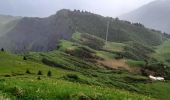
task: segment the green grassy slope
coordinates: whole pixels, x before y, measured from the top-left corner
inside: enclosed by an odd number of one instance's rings
[[[56,50],[49,52],[30,52],[25,55],[27,60],[23,60],[23,56],[14,55],[7,52],[0,52],[0,97],[5,98],[10,98],[19,100],[28,99],[45,99],[49,100],[58,98],[60,100],[76,100],[84,98],[99,100],[118,100],[116,99],[124,100],[128,99],[137,100],[149,100],[154,98],[157,99],[165,100],[170,98],[167,91],[169,91],[170,84],[168,80],[165,84],[165,82],[151,82],[147,76],[142,76],[141,72],[133,72],[134,68],[145,68],[145,61],[132,59],[130,54],[125,58],[121,58],[117,60],[116,58],[122,54],[125,56],[126,52],[133,54],[138,57],[144,60],[145,56],[144,53],[148,54],[153,53],[152,48],[146,46],[141,44],[125,43],[126,44],[120,43],[110,42],[106,45],[103,39],[89,34],[79,33],[75,33],[70,41],[64,40],[60,41],[60,44]],[[100,61],[106,61],[109,60],[113,60],[118,63],[121,60],[127,61],[125,65],[133,71],[131,71],[118,67],[117,69],[109,68],[97,62]],[[47,77],[47,73],[49,70],[53,72],[51,77]],[[42,75],[37,75],[39,69],[42,73]],[[31,73],[25,73],[28,69]],[[139,52],[143,55],[138,55]],[[116,65],[111,67],[117,67]],[[165,42],[166,45],[169,44]],[[160,95],[158,93],[161,91]]]
[[[60,44],[57,50],[51,52],[45,53],[31,53],[26,56],[33,61],[46,64],[58,68],[62,68],[68,70],[74,71],[80,73],[84,76],[86,77],[90,77],[90,79],[86,78],[74,79],[67,79],[67,80],[75,82],[79,82],[85,84],[91,84],[99,86],[106,87],[124,89],[129,91],[138,93],[146,95],[160,99],[166,100],[164,97],[169,98],[167,93],[163,91],[164,95],[159,97],[157,93],[160,93],[158,92],[164,89],[166,92],[169,88],[165,87],[161,87],[164,82],[162,82],[159,87],[159,83],[157,87],[156,82],[150,83],[149,79],[145,76],[141,76],[141,74],[140,73],[136,74],[128,72],[127,70],[121,69],[108,69],[101,65],[96,64],[96,62],[92,62],[86,59],[83,59],[83,56],[81,56],[77,55],[78,54],[84,52],[84,50],[88,51],[88,55],[90,52],[90,54],[95,55],[105,60],[110,59],[115,59],[114,55],[117,55],[117,51],[121,52],[124,51],[124,47],[129,45],[127,44],[122,44],[122,46],[118,46],[116,45],[117,43],[110,42],[109,45],[113,44],[116,46],[112,47],[109,47],[105,48],[105,47],[99,50],[93,49],[88,47],[89,44],[84,43],[86,39],[81,37],[80,33],[77,34],[74,34],[73,39],[74,40],[68,41],[64,40],[60,42]],[[144,60],[142,61],[128,60],[127,58],[127,62],[131,68],[144,68],[145,64]],[[135,48],[135,49],[140,50],[146,49],[144,48],[140,48],[139,49],[140,45]],[[153,83],[153,87],[147,90],[146,87],[152,85]],[[165,84],[170,87],[170,85],[169,81]],[[43,61],[43,59],[46,59],[46,62]],[[73,52],[77,52],[76,53],[76,56]],[[85,48],[87,49],[81,49],[83,48],[81,47]],[[138,55],[139,52],[135,54]],[[71,51],[71,54],[70,52],[69,52],[67,51]],[[150,51],[150,47],[149,50],[147,51]],[[151,90],[154,89],[155,91]]]
[[[161,45],[157,47],[156,53],[153,54],[153,57],[158,60],[167,64],[168,66],[170,63],[170,55],[169,57],[170,53],[170,40],[165,41],[162,45]]]
[[[147,100],[151,100],[151,98],[141,95],[135,93],[131,93],[126,91],[120,90],[118,90],[114,88],[106,88],[92,85],[88,85],[80,83],[70,82],[69,82],[64,79],[63,81],[63,76],[66,76],[71,73],[76,75],[80,78],[87,79],[85,80],[89,80],[91,79],[79,73],[61,69],[59,68],[54,68],[40,63],[32,62],[28,60],[23,60],[23,57],[4,52],[0,52],[0,60],[1,58],[0,67],[0,94],[1,98],[9,98],[19,100],[27,99],[25,100],[32,99],[44,99],[49,100],[53,99],[66,100],[77,100],[83,98],[91,98],[98,100],[98,99],[103,100],[107,99],[108,100],[116,100],[118,99],[123,100],[128,99],[137,100],[141,100],[145,99]],[[39,77],[39,75],[37,75],[38,70],[42,71],[43,75],[40,75],[41,80],[37,80],[37,77]],[[50,69],[52,72],[52,77],[47,77],[46,74]],[[31,73],[32,74],[27,74],[24,72],[28,69]]]

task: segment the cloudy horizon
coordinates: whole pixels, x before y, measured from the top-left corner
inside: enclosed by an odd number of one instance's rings
[[[134,10],[144,5],[153,1],[155,0],[152,0],[112,0],[106,0],[108,1],[100,0],[95,0],[91,1],[83,0],[69,0],[71,1],[63,0],[50,0],[52,1],[46,0],[1,0],[0,3],[0,14],[17,16],[21,16],[38,17],[45,17],[49,16],[53,14],[57,11],[61,9],[69,9],[73,10],[76,9],[89,11],[91,12],[105,16],[116,17]]]

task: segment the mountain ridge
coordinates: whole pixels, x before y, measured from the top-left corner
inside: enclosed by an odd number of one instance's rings
[[[158,32],[150,30],[139,24],[131,24],[130,22],[124,21],[114,18],[105,17],[85,11],[76,10],[72,11],[70,10],[64,9],[59,11],[54,15],[44,18],[30,17],[32,18],[26,17],[22,18],[12,30],[8,32],[3,36],[1,37],[0,42],[0,46],[9,50],[17,52],[28,51],[49,51],[54,50],[57,46],[58,42],[62,39],[67,39],[65,40],[71,39],[72,34],[77,31],[80,32],[84,33],[88,33],[99,37],[105,39],[105,35],[107,26],[107,22],[110,21],[109,34],[108,40],[114,42],[130,42],[128,41],[140,42],[143,44],[154,45],[158,45],[161,43],[162,39],[162,34]]]
[[[170,13],[170,7],[169,5],[170,1],[166,0],[157,0],[155,1],[154,1],[135,10],[131,12],[124,15],[120,16],[121,19],[128,20],[134,22],[139,22],[145,25],[150,28],[154,28],[155,29],[163,31],[161,32],[165,32],[169,34],[170,34],[170,31],[168,26],[170,26],[170,24],[168,22],[170,21],[169,17],[170,17],[169,11]]]

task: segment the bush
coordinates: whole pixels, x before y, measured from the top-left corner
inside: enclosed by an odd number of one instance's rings
[[[52,76],[52,72],[50,71],[48,71],[47,76],[50,77]]]
[[[61,67],[64,68],[64,65],[58,63],[46,58],[43,58],[42,61],[44,64],[51,66]]]
[[[24,55],[23,60],[27,60],[27,59]]]
[[[70,54],[70,55],[84,59],[97,59],[97,58],[94,54],[96,53],[91,50],[85,47],[80,47],[74,50],[67,50],[66,53]]]
[[[102,49],[105,44],[105,43],[102,39],[98,38],[95,36],[88,34],[81,34],[81,37],[86,39],[86,41],[83,41],[83,44],[88,46],[94,49],[98,50]]]
[[[79,79],[78,75],[74,74],[67,74],[67,78],[77,80]]]
[[[39,70],[37,75],[43,75],[41,71]]]
[[[1,51],[4,52],[5,51],[4,48],[1,48]]]
[[[4,77],[11,77],[11,75],[4,75]]]
[[[27,74],[31,74],[31,73],[27,68],[26,72]]]
[[[40,75],[39,77],[38,75],[37,80],[41,80]]]

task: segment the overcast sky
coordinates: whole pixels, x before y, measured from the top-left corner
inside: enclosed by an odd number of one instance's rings
[[[154,1],[155,0],[0,0],[0,14],[12,15],[19,16],[28,16],[45,17],[55,13],[56,11],[64,8],[69,9],[75,9],[86,10],[95,13],[100,14],[105,16],[109,16],[116,17],[128,12],[129,12],[142,6],[150,2]]]

